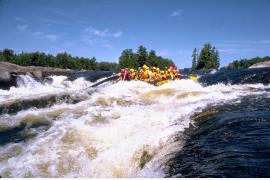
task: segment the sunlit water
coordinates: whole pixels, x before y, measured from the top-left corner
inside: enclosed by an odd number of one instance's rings
[[[144,82],[136,81],[112,83],[108,82],[95,88],[85,89],[93,84],[81,78],[71,81],[67,80],[65,76],[53,76],[53,82],[44,84],[33,81],[30,77],[24,77],[24,83],[19,84],[18,88],[13,87],[9,90],[0,90],[0,105],[13,104],[24,99],[29,100],[42,98],[51,95],[57,96],[66,94],[80,98],[80,100],[72,103],[68,101],[59,101],[42,108],[31,107],[9,113],[2,113],[0,117],[0,176],[5,177],[166,177],[167,162],[177,153],[181,151],[185,142],[184,131],[194,123],[190,118],[196,113],[200,112],[206,107],[225,104],[238,104],[242,97],[252,96],[269,96],[268,86],[257,84],[228,85],[220,84],[204,87],[198,83],[191,80],[179,80],[157,87],[151,85]]]

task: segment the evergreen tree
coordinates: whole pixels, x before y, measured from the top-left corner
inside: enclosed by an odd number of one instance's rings
[[[192,55],[192,65],[191,69],[194,70],[196,69],[198,57],[198,49],[196,48],[194,48]]]
[[[137,52],[138,56],[138,63],[139,67],[142,67],[145,63],[146,65],[147,60],[147,56],[148,56],[146,48],[141,45],[141,47],[140,45]]]
[[[156,55],[155,51],[151,50],[148,55],[145,47],[141,46],[138,49],[138,53],[133,53],[132,49],[128,49],[124,50],[119,58],[119,65],[115,63],[107,62],[96,62],[95,58],[74,57],[69,54],[65,52],[63,53],[59,53],[55,56],[50,54],[46,54],[41,52],[34,52],[26,53],[28,52],[23,52],[19,54],[15,54],[13,50],[9,49],[0,50],[0,61],[7,61],[16,64],[24,66],[39,66],[50,67],[67,68],[77,70],[110,70],[115,71],[119,69],[119,66],[122,68],[128,67],[129,68],[136,68],[145,64],[162,68],[168,66],[174,63],[170,60]]]
[[[219,55],[219,54],[216,48],[211,45],[210,43],[206,43],[202,49],[199,56],[197,64],[196,69],[200,70],[213,69],[218,69],[219,65],[220,65],[219,60],[220,62]]]
[[[214,46],[212,52],[213,50],[212,54],[213,53],[212,57],[213,55],[213,59],[214,65],[213,63],[214,69],[218,69],[220,65],[219,51],[218,53],[218,51]]]
[[[119,64],[120,68],[123,68],[127,67],[132,68],[136,67],[136,61],[133,51],[132,53],[132,49],[125,49],[122,53],[120,57],[119,58]]]
[[[4,56],[5,61],[12,61],[15,55],[14,51],[10,49],[7,49],[7,48],[2,51],[3,58]]]
[[[152,49],[149,53],[148,60],[146,64],[146,65],[151,66],[157,67],[158,65],[157,60],[157,56],[155,51],[153,50]]]

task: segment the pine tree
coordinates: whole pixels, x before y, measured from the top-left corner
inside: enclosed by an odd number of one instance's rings
[[[120,57],[119,58],[119,64],[120,68],[124,68],[128,67],[130,68],[134,68],[135,66],[136,60],[135,62],[134,52],[133,54],[132,49],[125,49],[122,53]]]
[[[197,64],[196,69],[200,70],[213,69],[218,69],[218,68],[220,65],[219,53],[218,53],[217,49],[210,44],[211,43],[206,43],[200,53]]]
[[[219,54],[218,50],[214,47],[213,48],[213,57],[214,65],[214,69],[218,69],[220,65],[220,61]]]
[[[138,55],[138,63],[139,67],[142,67],[145,63],[146,65],[148,54],[146,48],[142,46],[139,46],[137,53]]]
[[[157,56],[155,51],[153,50],[152,50],[149,52],[148,61],[146,64],[149,66],[155,66],[156,67],[158,65],[157,60]]]
[[[2,53],[6,61],[12,61],[15,55],[14,51],[10,49],[7,49],[7,48],[3,50]]]
[[[194,48],[192,55],[192,65],[191,69],[194,70],[196,69],[198,56],[198,52],[197,48]]]

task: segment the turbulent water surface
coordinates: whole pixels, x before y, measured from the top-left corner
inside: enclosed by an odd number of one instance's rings
[[[28,76],[22,76],[17,88],[13,87],[9,90],[0,90],[0,177],[172,177],[234,177],[234,171],[228,171],[229,167],[256,167],[261,174],[249,173],[248,168],[243,172],[248,176],[269,175],[269,167],[263,167],[269,164],[269,127],[269,110],[270,86],[261,84],[238,84],[232,85],[219,83],[209,86],[204,86],[191,80],[179,80],[156,87],[141,81],[119,82],[115,83],[107,82],[95,88],[86,88],[94,84],[81,77],[70,81],[64,76],[52,76],[52,83],[38,83]],[[224,137],[220,141],[219,137]]]

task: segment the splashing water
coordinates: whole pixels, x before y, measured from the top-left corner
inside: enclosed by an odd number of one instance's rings
[[[264,90],[269,87],[260,84],[230,85],[218,84],[206,87],[202,87],[199,83],[189,80],[178,80],[159,87],[155,87],[144,82],[136,81],[126,82],[122,81],[112,84],[108,83],[97,88],[93,94],[86,96],[84,100],[76,104],[58,103],[49,108],[32,108],[13,114],[3,114],[0,118],[0,131],[16,134],[16,138],[3,141],[0,145],[0,176],[5,177],[164,177],[164,165],[174,152],[181,151],[181,144],[185,141],[181,139],[181,133],[193,122],[189,119],[195,112],[199,112],[204,108],[210,105],[229,103],[237,103],[240,97],[270,93]],[[62,76],[54,76],[52,84],[41,84],[32,88],[26,87],[13,88],[8,91],[0,91],[1,96],[0,102],[5,104],[5,100],[14,100],[64,92],[75,93],[79,96],[83,94],[82,89],[89,86],[90,82],[80,79],[73,81],[68,81]]]

